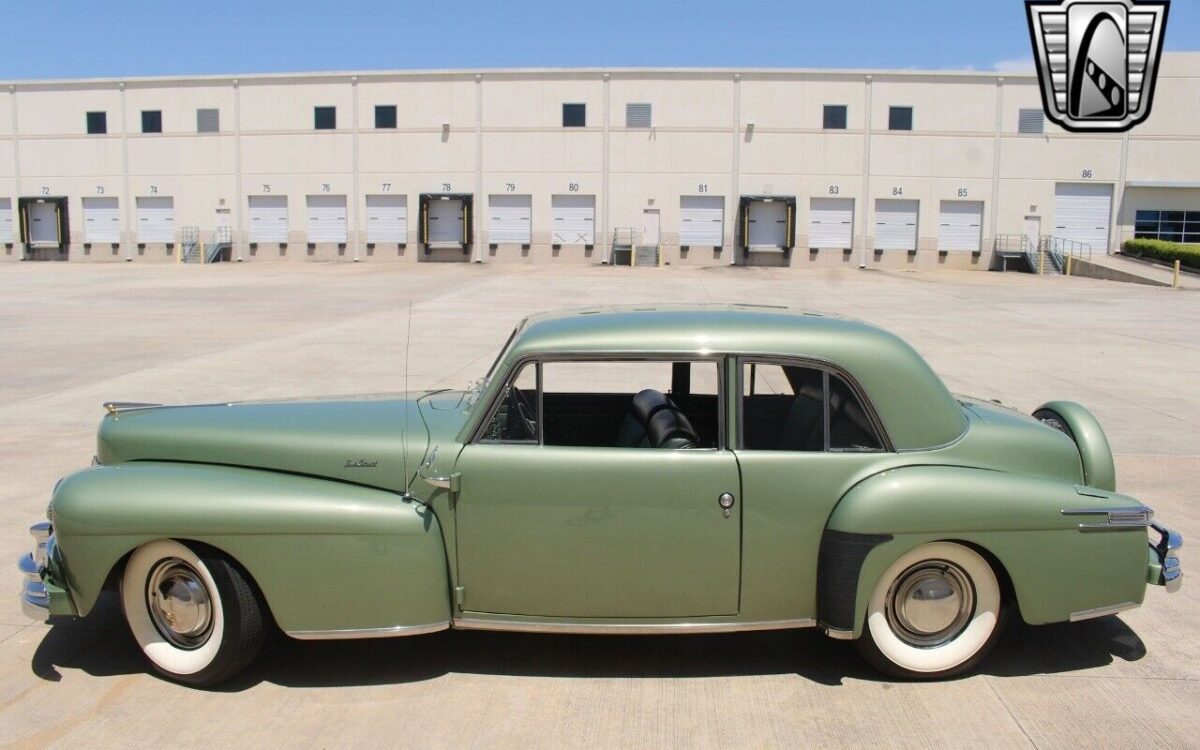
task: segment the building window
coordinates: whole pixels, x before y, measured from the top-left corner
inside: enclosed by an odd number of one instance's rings
[[[107,133],[107,123],[106,112],[86,112],[87,134],[103,134]]]
[[[1200,244],[1200,211],[1156,210],[1137,210],[1135,217],[1135,239],[1151,239],[1192,244]]]
[[[823,128],[829,130],[843,130],[847,128],[847,105],[824,105]]]
[[[650,103],[626,103],[626,127],[631,128],[647,128],[652,127],[652,108]]]
[[[562,106],[562,127],[586,127],[586,105],[582,103],[564,103]]]
[[[397,107],[394,105],[377,105],[375,108],[375,129],[395,129],[397,126]]]
[[[1020,109],[1018,120],[1018,132],[1024,134],[1043,134],[1045,131],[1045,115],[1043,110],[1038,109]]]
[[[314,128],[318,130],[332,130],[336,129],[336,107],[330,106],[318,106],[314,108]]]
[[[889,109],[889,130],[898,131],[911,131],[913,128],[913,107],[891,106]]]
[[[162,115],[161,111],[141,111],[141,124],[143,133],[162,133]]]
[[[204,109],[196,109],[197,133],[214,133],[219,132],[219,109],[213,108],[208,108]]]

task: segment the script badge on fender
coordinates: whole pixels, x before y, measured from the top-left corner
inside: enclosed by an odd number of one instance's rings
[[[1027,0],[1026,4],[1031,38],[1038,70],[1045,113],[1049,119],[1071,132],[1124,132],[1144,121],[1150,113],[1169,5],[1169,1],[1139,2],[1132,0]]]

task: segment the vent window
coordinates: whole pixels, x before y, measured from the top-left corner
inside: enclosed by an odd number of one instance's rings
[[[106,112],[86,112],[86,125],[88,134],[103,134],[107,133],[107,121]]]
[[[314,128],[318,130],[332,130],[336,129],[336,107],[328,106],[319,106],[314,108]]]
[[[564,103],[562,106],[562,127],[586,127],[586,105],[582,103]]]
[[[847,128],[847,106],[843,105],[824,105],[823,128],[829,130],[843,130]]]
[[[893,106],[889,108],[889,130],[896,131],[911,131],[913,128],[913,107]]]
[[[397,127],[397,107],[394,105],[377,105],[375,108],[375,129],[393,129]]]
[[[141,111],[141,117],[142,133],[162,133],[162,115],[161,111]]]

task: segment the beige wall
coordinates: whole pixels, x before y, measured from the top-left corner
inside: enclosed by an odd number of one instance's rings
[[[552,262],[605,260],[613,228],[641,229],[644,210],[659,211],[663,257],[671,263],[771,263],[797,266],[846,264],[986,267],[992,235],[1022,232],[1025,215],[1038,214],[1051,227],[1055,183],[1088,180],[1116,185],[1116,201],[1121,201],[1120,180],[1200,182],[1200,54],[1170,54],[1165,59],[1151,119],[1127,136],[1072,135],[1048,123],[1044,135],[1017,134],[1018,110],[1042,106],[1033,76],[931,72],[575,70],[330,74],[118,81],[14,82],[0,109],[0,194],[13,199],[44,194],[69,197],[73,258],[82,257],[82,198],[101,194],[119,198],[124,232],[117,259],[174,258],[162,248],[136,248],[135,197],[153,195],[173,197],[176,227],[197,226],[204,238],[216,227],[218,210],[227,210],[238,241],[234,254],[245,259],[286,258]],[[747,256],[733,248],[739,195],[763,193],[797,197],[796,250],[789,256]],[[468,252],[423,253],[417,246],[418,195],[445,191],[474,194],[476,244]],[[983,253],[980,258],[947,258],[936,253],[939,202],[964,199],[984,202]],[[855,200],[854,252],[808,252],[809,199],[831,195]],[[875,199],[897,197],[920,201],[918,255],[873,253]],[[595,195],[596,251],[550,248],[552,194]],[[510,192],[532,196],[532,248],[488,248],[486,196]],[[720,196],[725,206],[723,249],[679,249],[680,195]],[[409,233],[405,248],[366,248],[365,195],[386,192],[407,197]],[[288,198],[289,247],[249,254],[247,198],[268,191]],[[307,248],[306,195],[346,195],[349,227],[346,248]],[[646,101],[653,107],[653,128],[625,128],[625,104]],[[914,131],[899,134],[886,130],[889,105],[914,107]],[[824,131],[821,118],[825,104],[847,105],[848,130]],[[561,127],[562,103],[585,103],[588,123],[582,129]],[[1115,209],[1113,244],[1132,232],[1131,197]],[[196,134],[196,109],[219,108],[221,133]],[[313,130],[313,107],[337,107],[336,131]],[[109,134],[87,136],[85,111],[107,111]],[[375,105],[397,106],[397,129],[374,129]],[[1197,191],[1165,191],[1164,204],[1200,209]],[[163,134],[141,134],[140,112],[162,110]]]

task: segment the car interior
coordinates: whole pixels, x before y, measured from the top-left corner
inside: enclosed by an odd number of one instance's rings
[[[853,450],[880,450],[882,445],[867,413],[849,385],[839,376],[815,368],[749,363],[743,369],[742,426],[744,447],[748,449],[795,451]],[[825,424],[826,414],[824,406],[827,397],[829,405],[828,414],[829,425],[827,445]]]
[[[674,449],[717,448],[719,421],[715,363],[710,362],[557,362],[545,363],[539,413],[538,366],[530,364],[517,376],[484,439],[511,442],[538,443],[560,446]],[[743,369],[742,442],[745,449],[814,452],[829,450],[867,451],[882,450],[882,444],[867,412],[849,385],[838,375],[814,368],[748,362]],[[643,388],[633,393],[605,379],[605,365],[647,366],[645,373],[627,374],[617,380],[663,383],[665,389]],[[707,367],[714,370],[705,387],[693,388],[693,373]],[[579,387],[594,379],[591,391]]]

